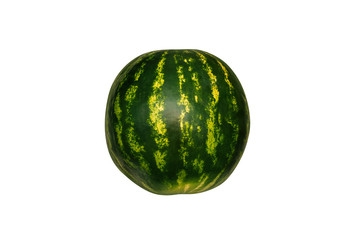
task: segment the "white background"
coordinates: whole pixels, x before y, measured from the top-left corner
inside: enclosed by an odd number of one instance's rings
[[[0,239],[212,239],[360,239],[360,202],[359,189],[360,179],[359,128],[360,80],[360,13],[359,1],[304,0],[300,1],[209,1],[41,1],[1,1],[0,10]],[[195,48],[210,52],[224,60],[235,71],[247,94],[251,116],[251,129],[247,148],[240,163],[230,178],[222,185],[208,192],[192,195],[159,196],[141,189],[125,177],[114,165],[107,151],[104,129],[105,106],[108,92],[116,75],[130,60],[145,52],[169,48]]]

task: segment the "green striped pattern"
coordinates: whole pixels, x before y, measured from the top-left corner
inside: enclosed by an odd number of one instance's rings
[[[197,193],[211,189],[219,185],[228,178],[240,160],[247,142],[250,122],[247,101],[241,85],[234,73],[222,60],[206,52],[197,50],[163,50],[143,54],[129,63],[119,74],[112,85],[107,102],[105,123],[107,144],[111,156],[115,164],[128,178],[141,187],[153,193],[162,194]]]

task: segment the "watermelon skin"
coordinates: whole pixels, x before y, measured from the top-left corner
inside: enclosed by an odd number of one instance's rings
[[[118,75],[112,86],[108,97],[105,121],[106,139],[109,152],[116,166],[131,180],[139,186],[153,193],[165,195],[176,194],[189,194],[203,192],[214,188],[224,182],[230,175],[238,164],[243,153],[248,139],[250,123],[249,110],[245,94],[239,80],[227,64],[213,55],[199,50],[160,50],[144,54],[136,58],[126,65]]]

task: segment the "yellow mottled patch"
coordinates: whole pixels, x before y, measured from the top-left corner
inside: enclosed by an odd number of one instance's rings
[[[131,149],[135,152],[137,153],[144,152],[144,146],[140,145],[138,141],[137,140],[135,133],[134,127],[130,127],[127,129],[128,133],[127,136],[127,140]]]
[[[164,83],[164,79],[163,78],[164,74],[163,73],[159,73],[158,75],[159,79],[158,79],[154,82],[153,87],[152,85],[153,90],[157,90],[161,88]]]
[[[214,102],[215,105],[218,101],[219,99],[219,92],[216,85],[212,85],[212,94],[215,101]]]
[[[121,113],[120,102],[120,94],[117,94],[116,99],[115,97],[114,108],[114,112],[118,120],[120,120]]]
[[[202,54],[201,53],[196,51],[196,52],[200,58],[201,62],[205,65],[207,60],[206,61],[206,57]]]
[[[201,127],[199,126],[197,126],[197,132],[201,133],[199,132],[201,132]]]
[[[166,162],[164,158],[166,157],[166,152],[161,152],[158,150],[154,152],[154,156],[156,163],[157,166],[160,171],[163,171],[166,164]]]
[[[208,129],[206,145],[207,147],[207,152],[212,156],[216,157],[216,149],[217,145],[215,128],[215,124],[214,117],[215,119],[214,112],[212,111],[210,111],[210,116],[207,120],[207,129]]]
[[[182,82],[183,84],[186,80],[183,73],[183,69],[182,71],[183,67],[181,66],[177,66],[177,70],[178,76],[180,83],[180,90],[182,86]]]
[[[164,109],[164,101],[158,99],[158,96],[154,95],[153,95],[149,98],[150,116],[150,122],[154,129],[157,134],[162,136],[166,134],[166,126],[164,122],[161,117],[162,117],[162,113],[161,113]]]
[[[188,146],[193,146],[194,143],[193,140],[190,135],[193,129],[193,126],[188,124],[190,123],[187,121],[185,121],[184,126],[185,124],[184,132],[183,134],[186,139],[187,139],[187,142]]]
[[[187,113],[189,113],[190,109],[190,103],[188,99],[188,96],[183,93],[180,93],[180,102],[179,100],[178,105],[180,105],[184,106],[184,111]]]
[[[169,143],[168,138],[164,137],[157,137],[159,138],[155,138],[155,141],[158,147],[163,148],[169,145]]]
[[[115,132],[117,133],[117,137],[118,143],[121,149],[123,149],[122,135],[121,137],[122,133],[122,125],[120,121],[122,110],[121,112],[120,103],[120,94],[117,94],[116,99],[115,97],[114,107],[114,111],[118,121],[115,126]]]
[[[181,112],[180,115],[180,128],[182,132],[184,125],[184,121],[183,121],[185,116],[185,112]]]
[[[192,80],[194,84],[196,91],[199,91],[201,87],[199,83],[198,76],[198,74],[197,73],[193,73],[191,77]]]
[[[193,84],[195,88],[195,92],[194,99],[197,104],[198,102],[198,95],[201,88],[200,83],[199,85],[198,74],[196,73],[192,73],[191,77]]]
[[[180,157],[183,162],[184,166],[187,166],[186,156],[187,158],[189,155],[185,146],[182,144],[182,146],[180,146],[179,153],[180,153]]]
[[[166,155],[165,151],[161,152],[160,150],[164,148],[169,145],[169,141],[166,135],[167,131],[165,123],[162,118],[163,116],[162,112],[164,111],[164,97],[162,93],[162,87],[164,83],[164,78],[163,67],[165,63],[166,58],[165,57],[168,52],[164,52],[158,65],[156,71],[157,75],[152,86],[153,92],[148,101],[150,112],[149,118],[148,120],[149,124],[153,127],[153,131],[154,139],[157,145],[158,149],[154,154],[154,157],[158,168],[162,171],[166,163],[164,159]]]
[[[199,174],[203,172],[204,162],[203,160],[199,160],[197,157],[193,162],[193,166],[196,171],[197,169]]]
[[[144,68],[146,64],[146,62],[142,63],[142,64],[140,68],[135,74],[135,76],[134,81],[138,81],[140,76],[144,71]]]
[[[127,103],[127,110],[129,111],[133,103],[132,102],[136,96],[136,93],[138,86],[134,85],[132,85],[127,89],[126,93],[125,100]]]
[[[160,135],[165,135],[166,131],[165,124],[161,118],[162,117],[162,113],[161,113],[164,109],[164,102],[163,97],[160,93],[162,85],[164,84],[163,73],[161,73],[164,64],[165,58],[161,58],[163,59],[159,62],[157,70],[158,74],[154,82],[153,87],[154,93],[150,96],[149,100],[150,114],[150,121],[156,133]]]
[[[151,103],[150,112],[150,120],[155,131],[158,135],[163,136],[166,134],[167,130],[166,131],[166,126],[162,119],[161,120],[162,114],[160,113],[164,110],[163,105],[163,101],[156,103],[155,100],[153,102],[153,97],[151,97],[149,103],[150,105]]]
[[[122,126],[120,124],[116,124],[115,127],[115,132],[117,133],[117,137],[118,143],[121,149],[122,147],[123,149],[123,144],[121,136],[122,134]]]

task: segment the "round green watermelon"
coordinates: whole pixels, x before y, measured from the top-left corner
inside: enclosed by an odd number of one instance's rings
[[[107,144],[109,152],[116,166],[131,180],[139,186],[153,193],[166,195],[175,194],[187,194],[203,192],[214,188],[224,182],[230,175],[238,164],[243,153],[248,139],[250,122],[248,105],[244,91],[237,77],[227,64],[215,56],[206,52],[198,50],[160,50],[144,54],[136,58],[126,65],[118,75],[111,88],[107,101],[105,123]]]

